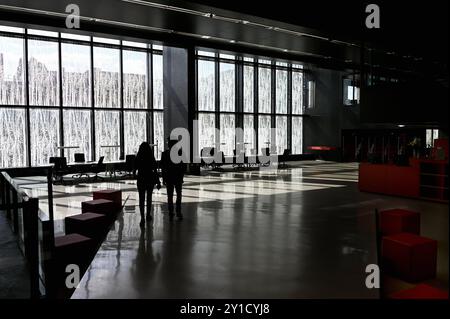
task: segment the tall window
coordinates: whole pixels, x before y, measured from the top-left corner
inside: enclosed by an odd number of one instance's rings
[[[248,112],[252,113],[254,110],[254,66],[244,65],[244,112]]]
[[[96,111],[95,114],[96,148],[96,157],[99,158],[104,155],[104,161],[114,161],[119,159],[120,153],[120,113],[117,111]]]
[[[124,120],[125,154],[137,154],[139,147],[142,142],[147,141],[146,133],[147,129],[147,116],[146,112],[142,112],[126,111],[124,114]]]
[[[62,43],[61,47],[62,71],[62,83],[63,105],[66,106],[87,107],[91,106],[91,62],[90,47],[86,45],[80,45],[69,43]]]
[[[220,63],[220,111],[233,112],[235,111],[235,69],[234,64],[226,63]]]
[[[198,135],[200,147],[219,147],[226,155],[233,155],[233,150],[244,149],[247,155],[254,154],[261,154],[263,149],[269,148],[272,153],[282,154],[286,149],[291,149],[292,153],[297,154],[302,153],[302,126],[304,91],[303,86],[303,66],[266,58],[243,57],[220,53],[197,51],[197,108],[199,123],[199,131]],[[243,136],[236,135],[235,128],[243,128]],[[219,137],[214,134],[214,128],[219,130]]]
[[[104,47],[94,47],[94,105],[97,107],[112,108],[116,108],[120,106],[119,102],[120,96],[120,51],[116,49]]]
[[[123,53],[123,90],[124,108],[147,108],[147,96],[148,90],[147,85],[148,81],[147,74],[147,52],[124,50]]]
[[[265,67],[259,67],[258,82],[258,97],[259,95],[258,104],[259,107],[258,110],[259,113],[271,113],[271,94],[272,90],[271,85],[271,68],[263,66]]]
[[[163,60],[162,55],[153,55],[153,108],[156,109],[163,109]]]
[[[3,36],[0,36],[0,105],[23,105],[25,100],[24,99],[24,71],[25,69],[23,64],[24,58],[24,40],[20,38],[16,38]]]
[[[80,110],[64,110],[63,113],[64,139],[64,144],[67,146],[78,147],[78,149],[67,149],[64,154],[69,162],[74,161],[74,153],[84,153],[86,160],[92,160],[91,143],[91,118],[89,110]]]
[[[27,152],[26,139],[26,123],[25,110],[17,108],[0,108],[0,167],[21,167],[26,166],[27,159],[26,156]]]
[[[74,153],[84,153],[86,160],[98,160],[100,156],[105,156],[105,161],[117,160],[123,155],[136,153],[139,144],[145,141],[155,144],[155,154],[158,158],[164,146],[163,111],[163,86],[162,47],[150,45],[144,42],[135,42],[62,33],[0,26],[0,168],[42,165],[48,165],[50,156],[65,156],[68,162],[74,162]]]
[[[198,116],[198,131],[199,141],[198,139],[199,152],[206,147],[216,147],[215,134],[215,114],[201,113]]]
[[[46,165],[50,162],[48,158],[58,156],[58,148],[60,144],[59,115],[59,111],[52,109],[45,109],[41,108],[35,109],[34,108],[30,110],[30,126],[31,148],[31,165],[35,166]]]
[[[53,41],[32,40],[28,40],[28,69],[29,101],[30,105],[39,106],[55,106],[59,105],[59,64],[58,43]]]
[[[198,89],[197,93],[198,97],[198,110],[203,111],[215,111],[215,63],[210,61],[198,60]]]

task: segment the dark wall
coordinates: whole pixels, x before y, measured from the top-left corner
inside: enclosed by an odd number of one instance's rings
[[[435,85],[429,84],[429,80],[424,82],[388,83],[381,84],[361,89],[361,121],[365,123],[423,124],[436,124],[442,127],[448,127],[448,89]]]
[[[359,118],[360,106],[344,106],[342,96],[343,89],[342,84],[343,72],[324,69],[315,69],[313,72],[316,85],[315,106],[305,111],[308,116],[304,118],[304,130],[303,135],[305,152],[308,152],[307,147],[313,145],[323,145],[340,147],[341,141],[341,129],[355,129],[361,127]]]

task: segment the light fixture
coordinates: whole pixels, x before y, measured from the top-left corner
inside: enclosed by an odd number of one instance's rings
[[[228,41],[231,43],[235,43],[237,41],[233,40]]]
[[[399,124],[398,126],[399,128],[403,128],[406,126],[403,124]]]
[[[202,35],[201,38],[206,39],[210,39],[210,36],[204,35]]]

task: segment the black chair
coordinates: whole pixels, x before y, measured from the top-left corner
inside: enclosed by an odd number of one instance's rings
[[[74,162],[77,163],[84,163],[85,161],[85,154],[83,153],[75,153],[74,156]]]
[[[53,175],[54,181],[58,181],[62,183],[62,185],[64,181],[63,178],[65,174],[69,173],[68,167],[67,164],[67,159],[64,157],[52,157],[54,158],[50,158],[50,163],[54,163],[53,170]]]
[[[97,178],[102,178],[102,179],[104,178],[98,175],[98,174],[105,171],[105,165],[103,164],[104,158],[104,156],[102,156],[98,159],[100,160],[95,164],[91,166],[91,172],[95,174],[96,175],[92,178],[95,180],[99,179]]]
[[[214,162],[213,158],[215,153],[215,148],[213,147],[203,147],[201,151],[201,166],[205,167],[214,166]],[[208,158],[208,162],[204,160]]]
[[[128,155],[126,155],[125,160],[125,168],[124,172],[125,172],[124,176],[130,176],[135,177],[136,169],[136,163],[135,165],[136,159],[136,155],[132,154]]]
[[[278,163],[279,161],[279,167],[287,167],[287,166],[286,162],[288,158],[291,154],[291,150],[289,149],[284,149],[283,153],[279,158]]]

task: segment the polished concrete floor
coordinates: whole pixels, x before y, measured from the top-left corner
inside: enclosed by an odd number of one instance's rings
[[[171,222],[167,218],[165,202],[165,188],[154,192],[153,222],[144,229],[139,228],[139,214],[135,181],[127,181],[55,187],[55,217],[57,221],[57,233],[64,233],[62,218],[81,212],[81,201],[90,199],[92,190],[106,188],[122,189],[126,208],[113,227],[72,297],[77,298],[379,298],[379,291],[367,289],[365,285],[366,265],[377,262],[376,251],[374,209],[409,208],[422,212],[422,234],[439,240],[438,280],[448,286],[448,205],[358,192],[357,186],[357,163],[334,163],[317,161],[296,163],[287,169],[228,173],[207,172],[201,177],[188,176],[185,181],[183,207],[184,220]],[[33,178],[24,178],[22,182],[31,194],[41,197],[41,203],[46,201],[45,187]]]

